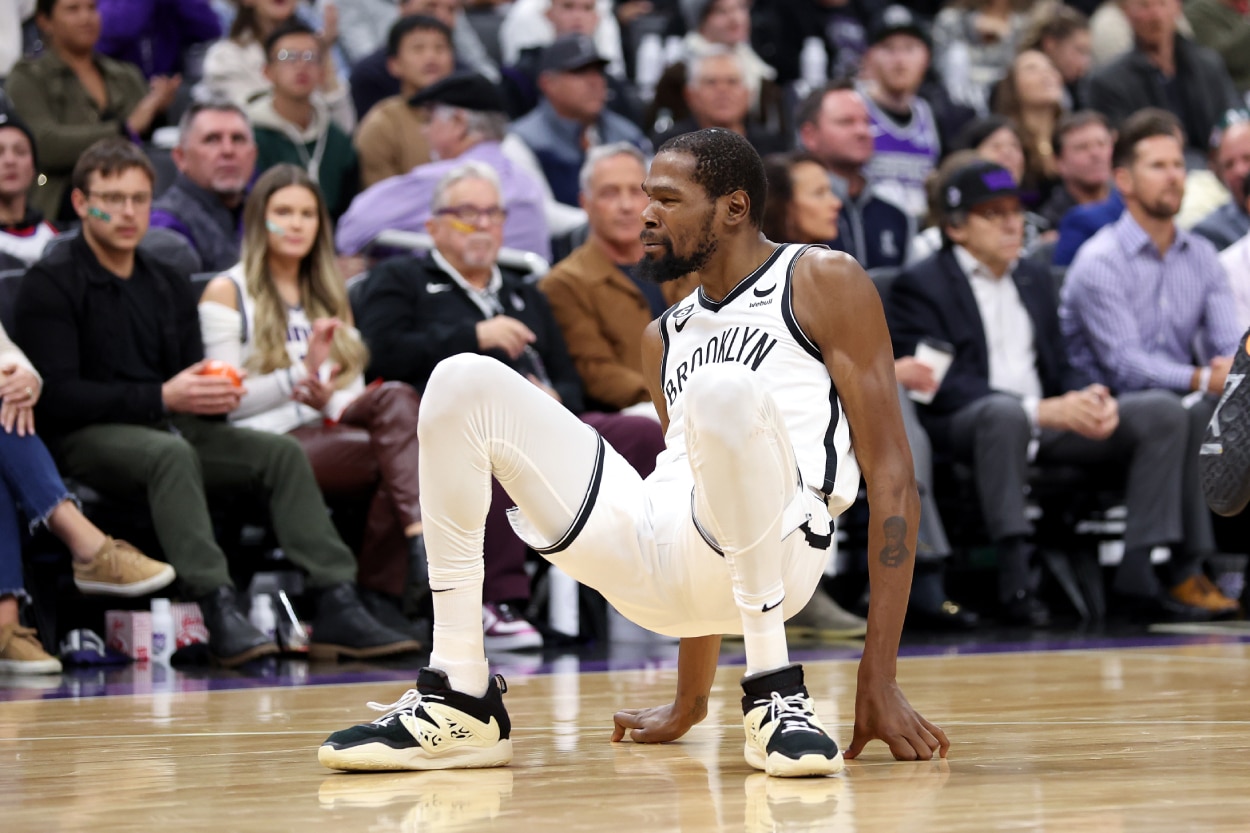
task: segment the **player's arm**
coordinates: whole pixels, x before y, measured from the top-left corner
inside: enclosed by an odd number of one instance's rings
[[[717,666],[721,639],[720,635],[682,639],[679,647],[677,691],[672,704],[643,709],[624,709],[614,715],[613,741],[623,740],[628,730],[630,739],[637,742],[656,743],[678,739],[707,715],[707,705]],[[667,431],[668,419],[666,403],[663,397],[661,375],[662,345],[658,322],[651,322],[643,337],[643,371],[663,429]]]
[[[935,750],[944,755],[949,744],[941,730],[913,711],[896,684],[897,652],[911,586],[919,516],[919,501],[910,451],[899,406],[892,348],[879,295],[864,271],[850,256],[815,249],[802,257],[794,271],[794,310],[800,327],[816,343],[832,378],[849,425],[852,445],[866,482],[870,512],[868,554],[871,594],[865,650],[859,667],[854,735],[846,756],[853,759],[873,737],[885,741],[897,759],[930,759]]]

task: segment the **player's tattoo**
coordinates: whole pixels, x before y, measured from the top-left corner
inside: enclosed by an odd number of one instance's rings
[[[885,537],[885,545],[880,552],[879,559],[882,564],[887,567],[897,567],[902,565],[912,556],[906,546],[907,526],[906,520],[900,516],[893,516],[884,520],[883,529]]]

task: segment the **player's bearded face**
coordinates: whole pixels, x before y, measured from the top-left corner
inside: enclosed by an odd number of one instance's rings
[[[715,211],[714,205],[708,211],[698,240],[690,254],[679,256],[676,252],[671,238],[662,239],[653,234],[650,229],[645,229],[641,236],[644,242],[661,244],[662,252],[657,255],[649,251],[638,265],[639,274],[643,279],[659,284],[676,280],[703,268],[717,248],[717,241],[713,233],[713,222]]]

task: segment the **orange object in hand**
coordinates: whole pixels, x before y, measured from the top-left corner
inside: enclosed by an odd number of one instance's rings
[[[229,379],[233,386],[237,388],[242,386],[242,379],[237,369],[225,362],[220,360],[209,360],[200,371],[200,375],[220,376]]]

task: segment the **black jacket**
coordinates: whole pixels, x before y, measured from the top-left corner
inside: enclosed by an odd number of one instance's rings
[[[105,271],[82,236],[56,247],[27,271],[16,299],[16,341],[44,378],[44,390],[36,409],[42,437],[56,437],[90,425],[113,423],[155,425],[163,418],[161,383],[139,383],[119,380],[121,357],[115,347],[115,330],[126,318],[117,280]],[[166,380],[204,357],[195,295],[188,279],[139,250],[135,267],[153,274],[160,299],[161,353],[158,363]]]
[[[1226,112],[1243,106],[1225,66],[1218,54],[1177,34],[1175,41],[1176,82],[1186,112],[1177,114],[1187,135],[1187,147],[1206,155],[1214,128],[1219,125]],[[1106,114],[1117,129],[1132,113],[1149,106],[1171,110],[1157,70],[1141,51],[1134,48],[1089,76],[1087,106]]]
[[[427,254],[419,257],[399,257],[387,261],[372,271],[354,305],[357,326],[371,351],[370,376],[406,382],[423,392],[436,365],[444,359],[462,353],[478,353],[495,358],[527,375],[537,370],[525,356],[513,361],[501,351],[480,351],[476,334],[476,324],[487,319],[480,308]],[[532,347],[566,408],[577,414],[584,410],[582,385],[558,325],[543,294],[517,272],[501,267],[503,283],[499,298],[509,316],[518,319],[535,333],[536,341]]]
[[[989,383],[989,354],[982,322],[972,287],[949,246],[908,268],[894,282],[885,306],[896,356],[913,355],[918,340],[925,336],[949,343],[955,350],[955,357],[932,403],[917,409],[936,446],[947,447],[951,414],[992,393]],[[1051,277],[1045,269],[1022,259],[1011,274],[1034,327],[1038,374],[1045,398],[1082,388],[1086,383],[1069,364],[1060,329],[1057,304]]]

